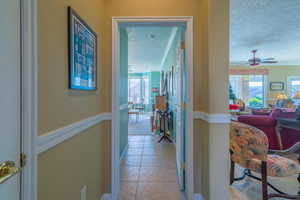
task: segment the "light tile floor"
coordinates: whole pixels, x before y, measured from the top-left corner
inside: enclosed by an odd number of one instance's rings
[[[129,124],[128,122],[129,135],[151,135],[151,128],[150,115],[149,113],[139,114],[139,120],[136,121],[135,118],[133,121],[132,116],[129,116]]]
[[[183,200],[177,183],[176,166],[176,151],[173,144],[157,144],[158,137],[151,135],[129,135],[129,146],[127,154],[121,163],[121,191],[119,200]],[[230,187],[230,200],[261,200],[261,187],[260,182],[247,178],[244,181],[236,182]],[[285,192],[292,194],[296,194],[299,188],[299,184],[297,181],[297,176],[291,176],[293,177],[281,178],[270,178],[270,182]],[[236,177],[240,176],[243,169],[237,166],[236,171]],[[274,198],[274,200],[282,200],[282,198]],[[272,192],[271,188],[269,191]]]
[[[174,144],[160,144],[156,142],[160,139],[152,135],[131,135],[129,138],[129,146],[127,154],[121,163],[120,173],[121,175],[121,185],[120,200],[182,200],[181,192],[177,183],[176,164],[176,152]]]

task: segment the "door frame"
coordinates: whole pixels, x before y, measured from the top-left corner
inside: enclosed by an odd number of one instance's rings
[[[21,178],[21,200],[37,200],[37,163],[36,142],[38,130],[37,124],[38,114],[38,68],[37,39],[38,41],[37,32],[38,34],[37,28],[38,24],[37,19],[37,0],[20,0],[21,4],[20,6],[21,18],[21,85],[21,125],[21,144],[22,146],[21,151],[26,155],[27,159],[25,167],[22,169]]]
[[[187,96],[188,96],[186,105],[187,121],[187,136],[185,153],[186,155],[186,179],[187,177],[186,186],[186,195],[188,200],[192,200],[194,193],[194,176],[193,165],[194,161],[193,154],[193,123],[194,119],[193,114],[193,47],[193,16],[165,16],[163,17],[112,17],[112,135],[111,154],[112,158],[111,162],[112,168],[111,175],[112,179],[111,184],[112,200],[117,200],[118,194],[120,190],[120,177],[119,173],[120,169],[119,140],[119,112],[120,108],[119,101],[119,81],[120,73],[118,67],[120,64],[120,52],[119,54],[120,45],[119,28],[121,24],[128,23],[138,24],[153,23],[184,23],[186,26],[186,57],[187,87]]]

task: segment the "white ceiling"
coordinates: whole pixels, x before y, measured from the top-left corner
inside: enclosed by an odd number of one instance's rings
[[[167,47],[172,34],[172,31],[174,27],[170,26],[135,26],[133,27],[127,27],[128,37],[129,41],[128,42],[129,53],[128,51],[129,72],[139,72],[160,71],[161,69],[161,64]]]
[[[247,61],[251,56],[250,51],[254,49],[258,49],[258,57],[262,58],[273,57],[279,61],[278,65],[285,64],[295,65],[300,64],[300,0],[231,0],[230,13],[230,59],[231,63],[237,63],[243,61]]]

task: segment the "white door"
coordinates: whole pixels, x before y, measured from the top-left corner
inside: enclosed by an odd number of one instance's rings
[[[20,0],[0,0],[0,26],[1,24],[0,33],[0,137],[0,162],[2,165],[7,161],[11,161],[15,163],[16,167],[20,167],[20,149],[21,145],[20,143],[21,139],[20,126],[21,121],[20,118],[21,101],[20,96],[21,91],[20,88],[21,63],[20,52],[21,48],[20,37]],[[8,179],[9,175],[2,177],[0,185],[0,200],[20,200],[20,174],[16,173],[15,175]],[[11,166],[11,170],[16,169]]]
[[[179,183],[181,190],[185,190],[185,161],[184,157],[185,141],[185,134],[184,130],[185,120],[184,113],[185,109],[184,96],[184,74],[185,76],[184,69],[184,43],[182,42],[179,48],[178,53],[178,75],[177,79],[178,83],[177,82],[178,89],[176,115],[177,122],[176,125],[176,153],[177,171],[179,182]]]
[[[119,104],[120,108],[119,113],[119,119],[120,149],[120,156],[124,151],[128,143],[128,34],[126,28],[121,27],[119,31],[120,31],[120,68],[119,73],[120,71],[119,81]],[[125,105],[127,106],[122,106]]]

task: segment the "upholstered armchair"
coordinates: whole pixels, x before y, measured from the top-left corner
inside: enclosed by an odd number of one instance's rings
[[[277,154],[269,154],[269,148],[268,137],[260,130],[252,126],[238,122],[231,122],[230,133],[230,149],[231,159],[230,182],[231,185],[234,181],[238,181],[243,179],[247,176],[255,179],[261,181],[262,185],[262,200],[266,200],[275,197],[279,197],[287,199],[300,199],[300,195],[289,195],[283,192],[276,188],[267,181],[268,176],[277,177],[286,177],[294,175],[300,173],[300,166],[298,160],[293,160],[286,157],[281,156]],[[243,177],[238,178],[234,178],[234,174],[235,164],[239,165],[245,169]],[[268,191],[268,186],[275,190],[277,193],[269,194]],[[261,173],[261,178],[252,175],[252,172]],[[297,149],[293,148],[293,151],[297,153]],[[280,153],[280,151],[277,151],[273,153]],[[283,153],[288,154],[288,152],[286,151]]]

